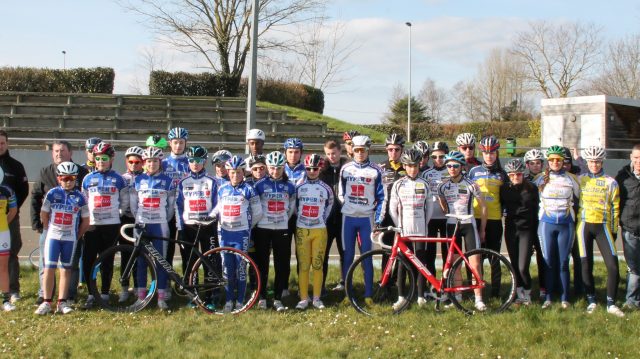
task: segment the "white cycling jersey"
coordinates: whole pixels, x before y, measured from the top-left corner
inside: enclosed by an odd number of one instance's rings
[[[476,183],[463,176],[459,182],[453,182],[450,178],[444,181],[438,188],[438,194],[445,202],[448,208],[448,213],[459,215],[468,215],[473,214],[473,202],[474,198],[478,198],[482,195],[480,189]],[[452,218],[447,218],[447,223],[456,223],[456,219]],[[475,219],[471,218],[472,219],[461,221],[461,223],[471,223],[471,221],[475,221]]]
[[[312,180],[305,178],[300,184],[296,186],[296,197],[297,219],[296,226],[299,228],[313,229],[314,228],[326,228],[326,222],[330,215],[334,199],[332,189],[325,183],[318,179]]]
[[[439,204],[438,189],[439,185],[445,180],[450,177],[445,166],[441,167],[443,168],[437,169],[434,166],[426,170],[421,173],[421,177],[426,180],[429,185],[430,191],[432,195],[433,208],[432,219],[445,219],[446,217]]]
[[[121,175],[112,170],[103,172],[97,171],[92,172],[84,177],[82,184],[82,192],[87,199],[90,216],[90,225],[96,225],[120,224],[120,212],[124,213],[129,207],[129,197],[128,192],[129,188]]]
[[[428,182],[420,177],[413,179],[405,176],[394,183],[390,193],[389,208],[390,215],[395,225],[402,228],[402,235],[426,236],[428,232],[428,223],[431,217],[433,209],[433,197],[430,191]]]

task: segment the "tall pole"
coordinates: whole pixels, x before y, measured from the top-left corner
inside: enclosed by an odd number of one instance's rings
[[[407,142],[411,142],[411,98],[412,100],[411,93],[411,73],[412,69],[411,62],[411,32],[412,22],[406,22],[406,24],[409,28],[409,60],[408,83],[408,103],[407,108],[408,106],[407,127]]]
[[[253,0],[252,13],[251,36],[250,50],[251,56],[250,60],[251,62],[251,66],[250,75],[248,81],[247,108],[247,134],[256,124],[256,99],[257,93],[256,89],[257,77],[257,50],[258,38],[259,0]],[[249,154],[249,148],[247,144],[246,153]]]
[[[66,70],[66,51],[64,50],[62,50],[63,58],[63,70]]]

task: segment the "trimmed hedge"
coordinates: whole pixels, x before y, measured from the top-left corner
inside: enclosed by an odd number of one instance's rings
[[[184,72],[178,72],[172,73],[164,71],[154,71],[150,72],[149,89],[150,95],[200,96],[236,96],[238,92],[238,79],[221,73],[216,74],[212,73],[200,73],[196,74]]]
[[[41,92],[76,93],[113,93],[115,73],[112,68],[75,68],[66,70],[17,67],[2,67],[0,70],[0,91]]]
[[[257,85],[257,100],[281,105],[294,107],[322,114],[324,109],[324,95],[321,90],[307,85],[302,84],[266,79],[259,79]],[[246,96],[248,92],[247,85],[247,80],[243,79],[241,86],[241,93]]]

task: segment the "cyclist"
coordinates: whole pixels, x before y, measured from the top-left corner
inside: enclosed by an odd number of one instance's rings
[[[380,223],[382,207],[384,199],[384,188],[382,182],[382,172],[380,168],[369,161],[369,150],[372,142],[368,136],[354,136],[353,140],[354,161],[345,164],[340,172],[339,192],[338,197],[342,205],[343,222],[342,233],[344,256],[342,271],[342,277],[346,279],[346,274],[354,259],[356,240],[358,236],[362,240],[359,244],[361,254],[371,250],[371,241],[369,240],[372,228],[372,222]],[[373,262],[364,262],[365,302],[372,303]]]
[[[263,154],[263,149],[266,136],[263,130],[257,129],[250,129],[246,136],[246,140],[249,150],[250,155]]]
[[[172,179],[161,171],[161,161],[164,155],[161,149],[154,147],[148,147],[142,155],[145,162],[145,172],[135,177],[134,184],[130,188],[130,202],[131,210],[136,219],[136,224],[143,224],[146,234],[153,237],[169,238],[169,219],[174,216],[175,190]],[[158,297],[158,307],[162,310],[167,310],[167,272],[159,266],[157,275]],[[136,276],[139,287],[137,291],[138,298],[142,300],[147,296],[146,287],[147,275],[145,261],[138,261]],[[157,251],[166,258],[168,242],[160,239],[153,239],[152,244]]]
[[[460,133],[456,138],[456,143],[458,147],[458,151],[464,154],[466,163],[465,172],[468,173],[473,167],[481,165],[480,161],[475,157],[475,146],[476,140],[475,136],[471,133]]]
[[[241,156],[233,156],[226,164],[230,180],[222,185],[218,190],[217,205],[209,216],[218,218],[218,234],[221,246],[232,247],[247,253],[251,230],[260,220],[262,216],[260,200],[253,187],[244,181],[244,169],[247,165]],[[228,283],[225,287],[227,301],[224,306],[224,312],[231,312],[234,308],[238,309],[242,307],[246,289],[246,269],[238,265],[236,256],[225,253],[223,257],[223,270]]]
[[[82,258],[84,279],[88,281],[91,276],[94,261],[101,252],[116,244],[119,237],[120,221],[120,213],[126,211],[129,207],[129,200],[127,183],[120,175],[112,169],[113,159],[115,155],[115,150],[109,143],[101,142],[93,148],[93,154],[96,165],[95,170],[87,175],[82,182],[82,192],[87,199],[90,218],[90,229],[86,231],[84,238],[84,249]],[[101,273],[103,286],[101,290],[104,295],[108,297],[110,278],[113,268],[113,263],[104,263]],[[88,309],[94,306],[94,296],[89,294],[83,308]]]
[[[15,305],[11,303],[11,298],[9,284],[9,258],[11,247],[11,240],[10,236],[9,225],[14,219],[18,212],[17,199],[12,189],[4,185],[0,185],[0,289],[2,292],[3,311],[12,311],[16,309]],[[2,183],[5,177],[4,171],[0,167],[0,183]]]
[[[255,183],[255,191],[260,200],[263,216],[256,226],[253,235],[256,252],[256,260],[260,274],[262,286],[258,305],[259,309],[267,309],[267,282],[269,271],[269,258],[273,247],[273,257],[275,276],[273,284],[274,288],[274,300],[273,305],[274,309],[280,312],[286,309],[282,303],[282,293],[288,286],[290,272],[291,246],[288,223],[295,210],[295,186],[289,181],[284,169],[285,157],[280,151],[273,151],[267,155],[266,162],[268,169],[269,175]]]
[[[478,184],[487,207],[487,221],[485,235],[485,241],[482,242],[482,246],[500,253],[503,232],[502,217],[502,211],[500,199],[500,188],[503,183],[507,182],[507,176],[505,172],[501,167],[499,159],[499,152],[500,144],[496,137],[492,136],[486,136],[481,139],[479,146],[483,159],[483,164],[472,168],[468,173],[468,178]],[[493,295],[497,295],[500,288],[499,284],[501,271],[498,263],[493,263],[491,267],[492,276],[491,276]],[[476,216],[476,221],[480,220],[479,200],[474,202],[474,212]]]
[[[416,142],[413,146],[413,148],[421,152],[421,156],[422,155],[419,167],[420,171],[420,174],[425,171],[429,169],[428,163],[429,159],[430,149],[429,144],[425,141],[416,141]]]
[[[539,196],[537,187],[524,178],[525,165],[518,159],[508,161],[504,168],[509,178],[509,182],[505,182],[500,189],[501,204],[506,214],[505,221],[505,239],[510,260],[515,270],[516,278],[516,290],[517,296],[516,301],[525,305],[531,305],[531,278],[529,269],[534,241],[537,236],[537,218],[539,202]]]
[[[551,307],[551,293],[559,273],[561,284],[561,306],[564,310],[569,307],[568,297],[569,287],[569,261],[575,228],[575,214],[573,206],[580,196],[580,186],[577,178],[563,168],[565,152],[561,146],[554,145],[549,147],[546,154],[548,166],[543,174],[537,177],[534,183],[538,186],[540,194],[540,203],[538,235],[541,239],[541,244],[545,261],[545,281],[548,290],[542,308],[545,309]]]
[[[343,136],[343,140],[345,149],[347,156],[349,159],[353,159],[353,143],[352,139],[360,134],[359,132],[355,130],[350,130],[352,131],[348,131],[344,132]]]
[[[305,169],[303,164],[301,161],[303,149],[303,142],[298,138],[289,138],[284,142],[284,146],[286,162],[284,168],[290,182],[295,185],[302,182],[306,175]],[[289,232],[289,243],[291,244],[296,228],[296,213],[290,217],[288,225]],[[290,291],[286,288],[283,296],[288,296]]]
[[[596,308],[596,303],[593,272],[593,241],[595,240],[607,269],[607,312],[621,318],[625,314],[615,305],[617,297],[617,290],[620,278],[617,253],[615,245],[620,214],[619,205],[620,200],[618,184],[615,179],[605,174],[602,167],[603,161],[606,157],[605,149],[600,146],[589,146],[583,150],[583,158],[587,161],[588,173],[579,176],[580,186],[580,203],[576,235],[579,246],[582,268],[582,275],[588,304],[587,313],[592,313]]]
[[[334,198],[332,190],[328,185],[319,179],[320,169],[323,165],[323,160],[318,154],[310,154],[305,157],[304,164],[307,173],[305,179],[297,185],[295,190],[297,218],[296,229],[296,250],[299,263],[298,270],[300,302],[295,307],[299,310],[305,310],[309,305],[308,292],[310,269],[313,269],[313,295],[312,306],[318,309],[325,309],[324,305],[320,298],[323,280],[323,265],[327,243],[327,223],[333,204]]]
[[[394,225],[389,213],[389,194],[392,187],[395,182],[406,175],[406,172],[400,159],[405,141],[401,134],[393,133],[385,139],[385,147],[387,154],[387,160],[379,165],[382,171],[382,182],[385,193],[385,201],[382,208],[383,213],[381,226],[387,226]],[[385,244],[389,245],[393,244],[395,233],[393,232],[387,232],[383,235],[382,240]]]
[[[215,171],[214,179],[215,179],[218,187],[220,187],[224,182],[229,180],[228,172],[225,166],[227,161],[232,157],[231,151],[223,150],[219,150],[212,155],[211,161],[214,167]]]
[[[89,173],[95,170],[95,163],[94,159],[93,148],[99,143],[103,140],[97,137],[91,137],[85,141],[85,152],[87,159],[86,163],[82,165]]]
[[[526,152],[524,156],[524,161],[526,165],[527,171],[525,175],[525,179],[533,183],[536,177],[542,172],[544,161],[544,155],[541,150],[533,148]],[[539,290],[539,296],[542,301],[544,301],[546,297],[546,290],[544,268],[545,263],[540,244],[540,238],[536,235],[533,239],[533,244],[535,251],[538,274]],[[538,220],[536,215],[535,222],[535,229],[538,225]]]
[[[72,162],[62,162],[56,166],[58,186],[48,191],[45,197],[40,214],[41,219],[46,235],[42,253],[44,268],[43,288],[44,302],[36,309],[35,314],[44,315],[52,311],[51,305],[54,287],[55,269],[60,262],[60,270],[59,291],[57,307],[57,312],[64,314],[70,313],[72,309],[66,301],[71,280],[71,273],[73,258],[77,243],[89,226],[89,211],[86,199],[80,191],[74,188],[79,170],[77,165]]]
[[[389,207],[389,212],[394,224],[402,229],[402,236],[427,236],[428,230],[428,225],[433,209],[433,197],[430,191],[428,182],[419,176],[419,165],[423,156],[421,151],[413,148],[404,151],[400,159],[407,174],[394,183],[390,192]],[[398,272],[398,290],[399,296],[397,302],[393,306],[396,311],[406,303],[404,295],[405,290],[404,267],[399,265]],[[427,303],[423,295],[426,282],[423,276],[419,276],[418,285],[418,305],[423,306]],[[426,242],[421,242],[414,243],[416,257],[421,261],[426,260]]]
[[[480,242],[484,242],[484,235],[486,227],[487,209],[478,184],[467,178],[462,172],[466,162],[463,154],[457,151],[451,151],[444,157],[449,177],[440,184],[437,189],[440,205],[444,213],[463,215],[475,214],[475,207],[480,211],[480,231],[477,230],[477,223],[472,219],[462,221],[455,234],[456,219],[447,218],[447,237],[455,236],[458,245],[462,247],[462,238],[464,238],[464,245],[465,251],[480,248]],[[475,306],[478,311],[486,311],[486,306],[483,300],[481,289],[475,289]],[[480,274],[481,259],[477,256],[470,256],[469,260],[471,265],[475,267]],[[472,206],[475,200],[478,204],[477,207]],[[461,276],[458,272],[455,276]]]
[[[259,155],[250,155],[247,160],[248,166],[251,170],[250,175],[245,178],[245,179],[250,185],[255,186],[256,183],[267,175],[266,156],[261,154]]]

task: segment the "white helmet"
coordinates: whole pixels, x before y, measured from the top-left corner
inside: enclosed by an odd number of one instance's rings
[[[152,159],[157,159],[161,160],[164,156],[162,149],[155,147],[151,146],[144,150],[143,157],[142,155],[143,160]]]
[[[139,157],[142,158],[144,154],[144,149],[138,146],[135,146],[128,148],[125,153],[125,158],[127,158],[129,156],[134,155]]]
[[[253,140],[258,140],[265,141],[265,134],[262,130],[258,129],[252,129],[247,133],[246,140],[246,141]]]
[[[602,146],[597,145],[591,146],[590,146],[582,150],[582,155],[585,160],[592,160],[601,161],[605,159],[606,158],[606,154],[605,150]]]
[[[360,135],[352,138],[353,145],[354,149],[356,147],[364,147],[369,148],[371,145],[371,141],[369,137],[364,135]]]
[[[459,146],[464,146],[475,145],[476,140],[474,135],[471,133],[462,133],[457,136],[456,140],[456,144]]]
[[[538,149],[534,148],[535,149],[531,149],[525,153],[524,158],[524,162],[526,163],[530,161],[537,160],[544,161],[545,157],[542,151]]]
[[[75,163],[67,161],[68,162],[63,162],[58,165],[57,164],[56,171],[58,176],[62,176],[66,175],[77,176],[79,171],[78,167]]]

